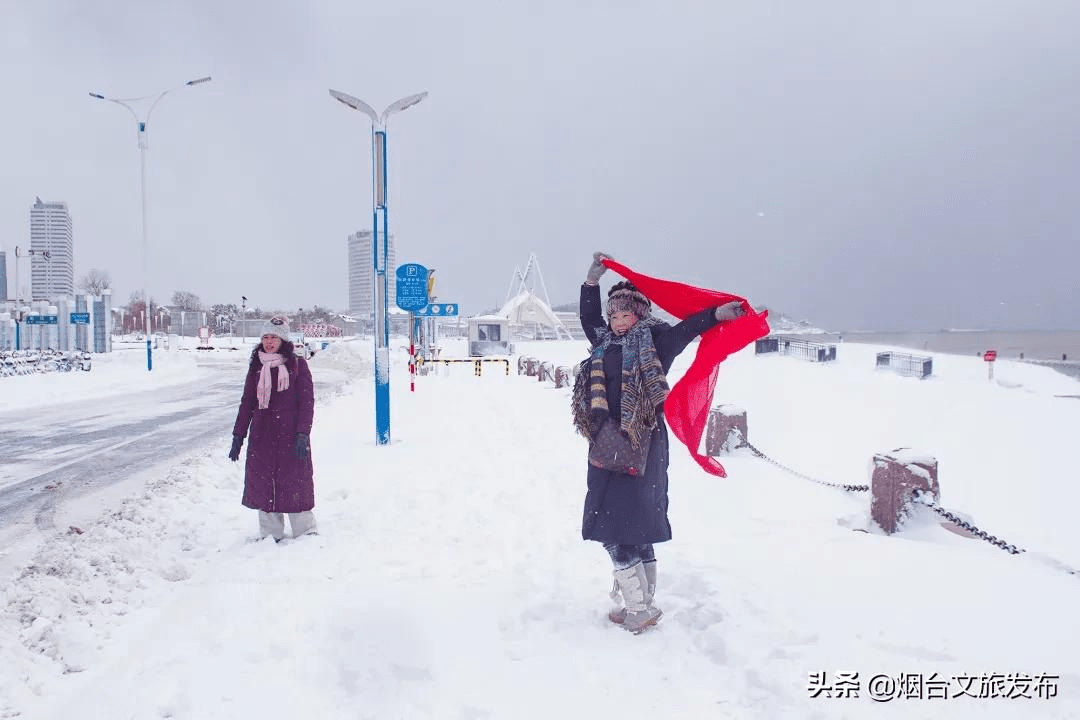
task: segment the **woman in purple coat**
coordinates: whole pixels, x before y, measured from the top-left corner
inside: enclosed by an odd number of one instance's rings
[[[288,513],[293,537],[315,533],[313,468],[310,453],[309,437],[313,420],[314,398],[312,376],[305,360],[294,354],[294,345],[288,340],[289,328],[287,317],[274,316],[263,326],[259,345],[253,350],[234,430],[229,459],[238,461],[241,447],[250,427],[250,438],[247,449],[243,506],[258,510],[260,537],[273,536],[276,542],[284,539],[284,515]]]

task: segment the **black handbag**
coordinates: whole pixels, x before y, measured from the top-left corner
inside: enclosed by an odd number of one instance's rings
[[[629,438],[609,416],[603,423],[589,449],[588,462],[595,467],[636,477],[644,474],[652,437],[651,430],[641,439],[638,448],[633,447]]]

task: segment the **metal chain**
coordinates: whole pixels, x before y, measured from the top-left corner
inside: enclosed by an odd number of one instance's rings
[[[933,497],[920,490],[915,490],[913,494],[914,501],[927,507],[942,517],[978,537],[1011,554],[1020,554],[1028,551],[989,534],[938,505]],[[812,482],[853,492],[870,491],[869,485],[857,485],[833,483],[816,479],[801,473],[771,458],[747,441],[738,428],[733,428],[729,431],[738,436],[742,443],[756,456],[795,476]],[[1071,575],[1080,576],[1080,571],[1057,563],[1058,567]]]
[[[978,537],[1014,555],[1026,552],[1025,550],[989,534],[957,516],[953,513],[946,510],[936,503],[933,498],[922,491],[915,490],[914,497],[915,501],[929,508],[942,517]]]
[[[858,485],[834,483],[817,479],[801,473],[779,462],[768,456],[753,445],[742,435],[738,428],[732,428],[730,432],[736,434],[744,445],[750,449],[756,456],[770,463],[795,476],[803,479],[823,485],[840,489],[851,492],[865,492],[870,490],[869,485]]]

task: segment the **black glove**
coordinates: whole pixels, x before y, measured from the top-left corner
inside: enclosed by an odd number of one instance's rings
[[[733,301],[717,307],[714,309],[714,316],[716,320],[721,322],[734,320],[745,315],[746,313],[745,309],[739,301]]]
[[[228,456],[231,461],[237,461],[239,457],[242,444],[243,444],[243,438],[234,434],[231,448]]]
[[[598,284],[599,279],[608,269],[601,263],[601,259],[605,258],[610,259],[614,259],[610,254],[599,251],[593,253],[593,261],[587,272],[586,282],[591,285]]]
[[[309,435],[297,432],[295,442],[295,449],[297,458],[301,459],[305,459],[309,456],[310,452]]]

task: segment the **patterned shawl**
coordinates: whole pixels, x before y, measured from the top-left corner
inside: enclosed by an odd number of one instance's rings
[[[622,346],[621,411],[619,421],[620,429],[627,434],[633,446],[637,447],[657,424],[657,410],[669,394],[669,387],[654,345],[650,329],[663,321],[649,317],[637,322],[628,332],[620,336],[605,328],[597,331],[597,343],[589,357],[579,365],[572,397],[572,414],[577,431],[592,442],[602,423],[609,415],[603,357],[607,348],[613,345]]]

